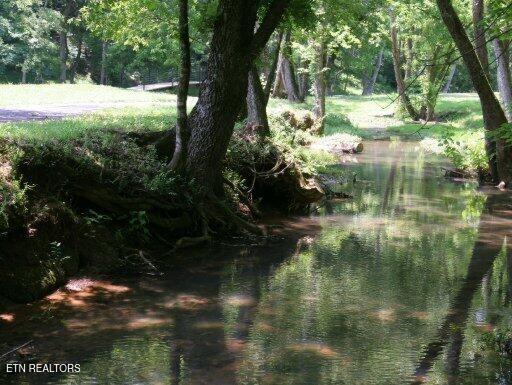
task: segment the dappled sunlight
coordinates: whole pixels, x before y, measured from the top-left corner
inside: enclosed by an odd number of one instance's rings
[[[373,317],[384,323],[392,323],[396,321],[396,314],[394,309],[380,309],[376,311],[372,313],[371,312],[372,318]]]
[[[255,302],[254,298],[247,296],[241,295],[237,295],[235,296],[230,296],[224,299],[226,303],[226,304],[237,307],[247,307],[254,306],[256,302]]]
[[[324,344],[311,342],[303,342],[305,343],[295,344],[289,345],[284,347],[284,349],[295,353],[299,353],[314,354],[319,356],[324,357],[330,358],[339,356],[339,353],[333,349],[329,346]]]
[[[11,313],[2,313],[4,314],[0,314],[0,321],[5,322],[13,322],[15,318],[15,314]]]

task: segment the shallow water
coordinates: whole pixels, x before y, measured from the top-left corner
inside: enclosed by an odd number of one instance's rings
[[[77,280],[40,303],[17,307],[0,316],[0,352],[33,339],[33,344],[11,359],[55,363],[81,363],[80,374],[10,374],[0,373],[1,384],[276,384],[512,384],[511,360],[498,353],[493,338],[511,331],[512,257],[504,245],[512,224],[509,195],[477,191],[474,183],[443,179],[443,161],[423,154],[415,143],[367,142],[364,154],[344,157],[342,166],[355,175],[356,182],[343,187],[344,191],[354,195],[354,199],[328,203],[314,217],[289,220],[293,235],[264,245],[221,247],[208,251],[210,263],[160,277],[117,280]]]

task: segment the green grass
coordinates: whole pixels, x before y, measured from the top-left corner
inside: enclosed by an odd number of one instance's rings
[[[156,106],[143,108],[131,107],[119,109],[113,109],[87,114],[77,117],[60,120],[52,120],[36,122],[21,122],[0,124],[0,137],[8,139],[35,140],[43,142],[53,140],[63,140],[76,138],[82,134],[86,133],[116,130],[125,130],[129,129],[130,131],[149,130],[154,131],[163,130],[171,126],[176,121],[176,115],[175,110],[171,108],[157,107]]]
[[[52,84],[48,85],[0,85],[0,107],[15,107],[64,105],[82,103],[125,103],[127,107],[111,109],[56,121],[14,123],[0,124],[0,137],[22,138],[44,140],[73,138],[84,132],[106,129],[155,130],[165,129],[175,121],[175,95],[165,92],[141,92],[88,84],[69,85]],[[453,94],[441,96],[436,112],[442,121],[424,126],[420,124],[400,121],[393,116],[395,95],[376,95],[369,98],[355,95],[328,97],[327,102],[327,110],[325,135],[346,133],[367,139],[385,137],[391,134],[418,139],[429,137],[439,138],[450,132],[462,138],[470,133],[481,132],[483,126],[480,106],[476,94]],[[312,97],[302,104],[293,104],[281,99],[270,99],[269,106],[269,114],[279,114],[288,109],[303,109],[311,111],[313,107]],[[198,98],[192,97],[188,107],[193,105]]]
[[[4,84],[0,86],[0,107],[20,107],[50,105],[64,105],[82,103],[157,103],[165,102],[175,103],[176,97],[170,93],[158,92],[143,92],[117,88],[106,86],[101,86],[90,84],[74,84],[20,85],[8,85]]]
[[[402,123],[393,117],[394,108],[391,104],[391,96],[383,95],[376,95],[372,97],[365,97],[354,95],[345,95],[343,96],[333,96],[327,98],[326,107],[327,114],[325,122],[325,135],[330,135],[340,133],[345,133],[358,136],[367,139],[383,137],[387,135],[386,130],[388,126],[397,126]],[[305,104],[292,104],[285,100],[274,99],[269,102],[269,112],[280,112],[287,109],[300,108],[311,110],[313,109],[313,99],[309,97]]]
[[[482,132],[483,128],[483,121],[479,99],[476,94],[451,94],[441,96],[436,109],[436,114],[438,117],[438,121],[424,125],[420,123],[407,123],[400,125],[388,127],[388,131],[398,134],[407,135],[416,135],[415,139],[427,137],[440,138],[449,132],[457,136],[463,136],[469,133],[476,132]]]

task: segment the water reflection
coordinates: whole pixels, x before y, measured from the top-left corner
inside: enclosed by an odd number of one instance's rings
[[[355,198],[326,205],[318,217],[294,222],[293,236],[263,246],[223,248],[208,251],[208,265],[200,264],[183,272],[157,278],[111,282],[87,281],[80,290],[65,290],[34,306],[13,308],[0,316],[0,346],[14,346],[29,339],[35,339],[35,359],[41,362],[81,362],[81,374],[34,376],[7,376],[0,372],[0,383],[27,384],[389,384],[410,383],[455,384],[510,383],[511,363],[497,351],[495,340],[505,345],[512,317],[510,310],[512,257],[506,246],[512,215],[509,196],[490,191],[476,191],[474,184],[462,181],[455,183],[442,179],[441,161],[426,156],[411,143],[367,143],[366,151],[343,165],[358,176],[355,183],[342,187]]]

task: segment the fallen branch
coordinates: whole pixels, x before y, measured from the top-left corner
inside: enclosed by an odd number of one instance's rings
[[[33,340],[31,340],[27,342],[5,353],[0,356],[0,360],[3,359],[13,353],[20,350],[21,349],[33,343]]]

